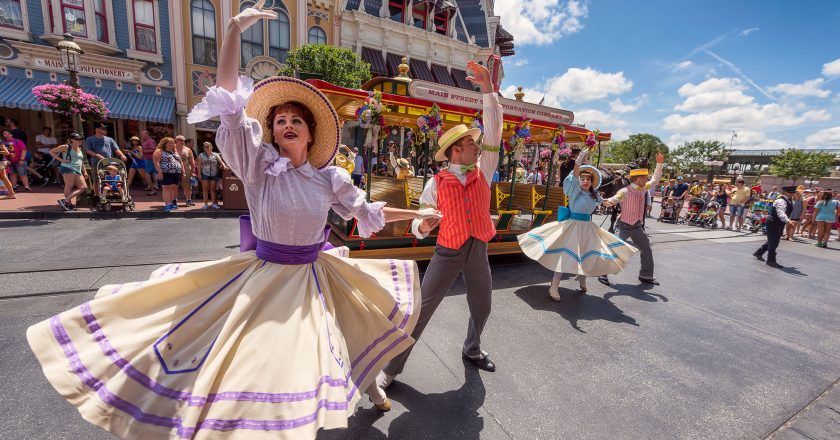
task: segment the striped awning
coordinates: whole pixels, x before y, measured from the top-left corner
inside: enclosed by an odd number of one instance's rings
[[[45,111],[47,108],[38,102],[32,92],[32,88],[39,85],[47,84],[47,81],[41,81],[4,76],[0,76],[0,90],[6,91],[0,94],[0,107],[15,108],[39,111]]]
[[[111,119],[123,119],[165,123],[169,123],[173,121],[175,106],[175,98],[171,97],[108,89],[86,88],[85,91],[98,96],[106,102],[109,110]],[[40,104],[32,93],[32,88],[39,85],[51,83],[47,81],[34,80],[4,76],[0,76],[0,90],[10,91],[0,94],[0,107],[6,107],[40,111],[50,111]]]
[[[386,57],[387,63],[387,70],[388,76],[394,77],[398,76],[399,72],[398,66],[400,65],[402,61],[403,55],[397,55],[392,53],[388,53]]]
[[[469,90],[473,90],[473,86],[466,80],[467,74],[465,70],[453,68],[451,70],[451,76],[456,86],[465,89]]]
[[[110,118],[115,119],[142,120],[152,122],[169,123],[173,121],[175,106],[175,98],[171,97],[108,89],[88,90],[89,93],[96,94],[106,102],[111,113]]]
[[[414,79],[418,79],[431,82],[434,82],[434,79],[432,75],[428,65],[425,61],[414,58],[412,58],[409,63],[410,69],[410,76]]]
[[[380,76],[388,76],[388,72],[381,51],[364,47],[362,49],[362,59],[371,65],[371,73],[373,77]]]
[[[432,63],[431,67],[432,73],[436,82],[440,84],[451,86],[455,87],[455,84],[451,77],[451,76],[446,67]]]

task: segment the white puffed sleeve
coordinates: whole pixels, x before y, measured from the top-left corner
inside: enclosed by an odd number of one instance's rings
[[[262,143],[262,127],[260,122],[245,115],[244,108],[253,91],[253,79],[240,75],[236,91],[232,91],[216,86],[210,87],[201,102],[194,107],[186,119],[190,123],[196,123],[220,116],[221,124],[216,136],[216,143],[225,161],[236,175],[246,184],[253,184],[265,178],[265,174],[277,175],[287,170],[289,159],[280,156],[272,146]]]
[[[359,235],[366,238],[384,227],[385,221],[383,209],[386,202],[367,202],[365,192],[353,185],[349,174],[345,169],[331,166],[325,168],[322,172],[330,176],[334,196],[331,208],[346,221],[356,217]]]

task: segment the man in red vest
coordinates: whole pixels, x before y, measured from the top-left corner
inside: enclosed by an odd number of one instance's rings
[[[467,66],[474,74],[467,79],[480,86],[483,94],[484,139],[479,142],[481,128],[469,129],[464,125],[453,127],[441,136],[435,160],[439,162],[449,160],[449,168],[435,175],[427,184],[420,198],[421,208],[434,207],[442,213],[442,219],[431,219],[414,222],[411,229],[417,238],[424,238],[440,223],[435,252],[423,278],[421,286],[422,303],[420,315],[411,337],[418,340],[434,312],[458,276],[462,273],[468,290],[466,294],[471,316],[466,339],[462,351],[462,357],[484,371],[495,371],[495,365],[480,347],[480,337],[491,310],[492,279],[487,254],[487,244],[496,234],[495,227],[490,215],[490,182],[498,163],[502,131],[503,112],[493,88],[489,72],[484,66],[470,60]],[[411,352],[410,348],[389,362],[376,381],[385,389],[402,370]]]

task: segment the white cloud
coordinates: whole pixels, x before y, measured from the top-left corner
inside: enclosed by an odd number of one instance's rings
[[[578,68],[570,68],[563,75],[547,80],[544,87],[547,93],[556,97],[560,101],[583,102],[601,99],[611,95],[617,95],[630,91],[634,82],[624,77],[623,72],[611,73],[605,73],[589,68],[582,69]]]
[[[678,89],[678,94],[686,98],[684,102],[676,106],[673,110],[691,112],[751,105],[755,99],[742,93],[748,88],[738,79],[732,78],[711,78],[698,84],[686,83]]]
[[[758,28],[750,28],[742,31],[740,33],[741,36],[747,36],[751,33],[760,29]]]
[[[742,130],[737,132],[737,137],[732,138],[732,131],[721,131],[690,133],[678,133],[673,135],[668,138],[666,143],[672,148],[678,147],[684,143],[699,140],[716,140],[722,142],[728,149],[731,144],[733,149],[778,149],[790,147],[789,143],[780,140],[768,138],[764,132],[751,130]]]
[[[768,91],[781,93],[788,96],[803,97],[810,96],[822,98],[828,97],[831,93],[829,90],[822,89],[820,88],[824,81],[821,77],[816,79],[810,80],[798,84],[790,83],[781,83],[775,86],[768,88]]]
[[[573,0],[565,2],[560,0],[507,0],[494,3],[494,13],[501,17],[502,26],[513,35],[517,45],[526,45],[530,44],[543,45],[549,44],[565,36],[579,32],[584,27],[581,20],[588,16],[588,7],[585,1]]]
[[[806,122],[830,120],[831,116],[826,110],[812,110],[797,115],[793,109],[774,103],[761,106],[755,104],[743,107],[731,107],[713,111],[685,115],[671,114],[664,119],[663,129],[677,131],[712,131],[722,129],[746,129],[752,127],[765,128],[770,127],[791,127],[800,125]]]
[[[522,58],[514,57],[513,59],[509,60],[506,64],[506,65],[510,65],[516,67],[527,65],[530,61],[526,58]]]
[[[810,145],[821,146],[840,146],[840,126],[830,128],[821,130],[811,135],[807,136],[806,143]]]
[[[688,69],[691,68],[694,64],[692,61],[689,60],[678,63],[672,67],[672,71],[676,72],[679,71],[683,71]]]
[[[831,62],[827,63],[823,65],[822,74],[827,77],[836,76],[840,76],[840,58]]]
[[[627,123],[619,118],[607,113],[598,110],[590,109],[575,111],[575,123],[585,124],[589,129],[599,128],[599,126],[606,127],[604,131],[609,131],[615,128],[627,126]]]
[[[633,112],[637,110],[641,107],[642,103],[642,97],[636,99],[631,103],[624,103],[620,98],[616,98],[616,99],[610,102],[610,108],[611,112],[616,113],[628,113]]]

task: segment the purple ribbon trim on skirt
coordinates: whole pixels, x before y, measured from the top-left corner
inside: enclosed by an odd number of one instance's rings
[[[256,250],[259,258],[273,263],[284,264],[304,264],[311,263],[318,259],[318,251],[326,251],[335,247],[329,243],[330,233],[330,225],[324,226],[324,242],[310,246],[289,246],[261,240],[255,236],[251,226],[251,215],[243,215],[239,217],[239,252],[246,252]],[[310,253],[315,246],[314,256],[304,257],[299,256]],[[293,257],[286,257],[281,254],[285,252],[294,255],[298,255]],[[302,257],[305,261],[299,262]]]

